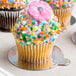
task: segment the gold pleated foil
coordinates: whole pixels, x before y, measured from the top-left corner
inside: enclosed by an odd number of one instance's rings
[[[28,46],[24,45],[22,45],[18,42],[16,42],[18,53],[18,59],[25,62],[30,63],[36,64],[40,64],[48,62],[50,60],[52,64],[52,51],[54,44],[55,43],[49,44],[42,44],[34,45],[32,44]]]
[[[71,8],[58,9],[53,9],[54,14],[58,17],[58,20],[60,24],[61,24],[64,29],[64,30],[68,28],[67,27],[70,25],[70,21],[72,12],[73,7],[69,7]]]
[[[18,59],[18,64],[17,64],[20,68],[30,70],[42,70],[49,69],[54,67],[53,63],[50,59],[49,61],[45,63],[37,64],[26,63]]]

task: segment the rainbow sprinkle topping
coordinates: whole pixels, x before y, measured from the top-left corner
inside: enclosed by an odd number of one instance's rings
[[[55,16],[51,16],[53,17],[47,22],[39,23],[37,20],[33,19],[32,20],[27,18],[27,15],[25,14],[21,14],[23,15],[19,18],[18,18],[14,28],[13,27],[12,32],[17,41],[21,43],[20,44],[24,45],[28,45],[33,44],[34,45],[39,44],[43,44],[50,43],[54,42],[58,35],[62,33],[61,32],[63,29],[59,23],[58,24],[57,20]]]
[[[69,7],[74,6],[74,0],[44,0],[42,1],[46,1],[52,8],[57,9],[61,8],[65,8]]]
[[[27,4],[26,0],[0,0],[0,9],[9,9],[7,10],[14,9],[20,9],[25,8],[26,4]]]

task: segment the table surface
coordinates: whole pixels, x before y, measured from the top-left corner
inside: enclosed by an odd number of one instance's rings
[[[76,23],[72,26],[68,27],[68,29],[67,30],[62,33],[64,34],[61,34],[58,38],[56,42],[56,45],[60,47],[63,52],[65,57],[71,60],[71,62],[69,66],[56,66],[55,68],[47,70],[39,71],[28,71],[30,70],[26,71],[28,70],[23,70],[16,67],[9,63],[8,59],[7,58],[8,50],[15,45],[14,37],[13,37],[12,33],[0,32],[0,76],[26,76],[24,75],[29,76],[36,76],[34,75],[38,76],[42,76],[40,75],[44,76],[48,75],[49,76],[76,76],[76,45],[73,44],[71,39],[72,35],[76,30]],[[72,16],[73,15],[76,19],[76,5],[73,10]]]

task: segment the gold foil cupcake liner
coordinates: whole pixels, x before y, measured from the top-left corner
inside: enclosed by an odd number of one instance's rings
[[[58,20],[60,24],[61,24],[64,29],[64,31],[67,27],[68,26],[70,25],[71,16],[73,7],[68,7],[70,8],[58,9],[53,9],[54,14],[58,17]]]
[[[35,64],[25,63],[20,60],[18,60],[18,64],[17,64],[21,69],[23,66],[23,69],[32,70],[42,70],[49,69],[54,67],[52,62],[49,60],[48,62],[39,64]]]
[[[21,11],[0,11],[0,29],[11,30],[14,26],[14,22],[15,24],[16,20],[19,16],[23,10],[19,10]]]
[[[15,46],[10,49],[9,50],[8,55],[8,59],[10,62],[11,63],[15,66],[22,69],[31,70],[41,70],[50,69],[56,66],[66,66],[70,64],[70,60],[69,60],[65,58],[63,53],[59,47],[55,46],[53,48],[52,52],[52,56],[53,57],[49,56],[49,60],[43,63],[38,62],[40,63],[34,62],[36,63],[26,62],[24,61],[18,57],[18,50],[16,46]]]
[[[34,45],[32,44],[28,46],[24,45],[22,45],[18,42],[16,42],[18,51],[18,56],[19,60],[20,60],[30,63],[38,64],[45,63],[49,61],[50,58],[52,62],[52,51],[54,44],[55,43],[49,44],[44,44]]]

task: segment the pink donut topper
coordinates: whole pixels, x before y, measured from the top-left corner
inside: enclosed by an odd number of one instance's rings
[[[42,1],[35,1],[33,2],[29,5],[28,14],[35,19],[40,22],[47,21],[50,19],[51,19],[51,18],[53,14],[53,12],[51,8],[46,2]]]

